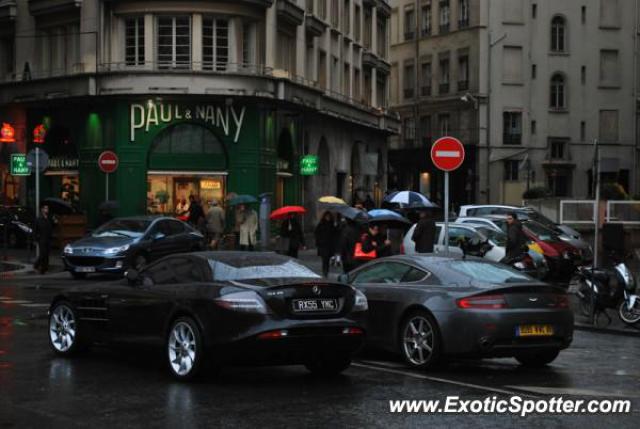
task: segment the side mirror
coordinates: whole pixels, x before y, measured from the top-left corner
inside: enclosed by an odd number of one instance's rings
[[[125,277],[130,285],[133,286],[137,284],[140,279],[140,273],[135,269],[130,269],[125,272]]]
[[[337,278],[338,282],[345,283],[349,284],[349,279],[348,275],[343,273],[344,274],[340,274]]]

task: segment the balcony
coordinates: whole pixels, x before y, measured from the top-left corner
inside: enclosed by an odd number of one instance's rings
[[[458,81],[457,87],[458,91],[467,91],[469,88],[469,81],[467,80],[460,80],[462,81]]]
[[[324,21],[314,15],[310,14],[306,14],[305,19],[305,26],[307,33],[314,37],[318,37],[322,35],[328,26]]]
[[[388,1],[386,0],[376,0],[375,5],[377,8],[377,13],[387,18],[391,17],[391,7]]]
[[[441,83],[439,86],[439,94],[441,95],[448,94],[450,89],[450,84],[448,83]]]
[[[363,66],[374,68],[372,67],[377,67],[378,62],[377,58],[373,53],[369,51],[365,51],[362,55],[362,62]]]
[[[376,68],[379,74],[389,75],[391,70],[391,65],[386,61],[380,58],[379,58],[376,63]]]
[[[39,16],[54,13],[62,12],[67,13],[75,11],[79,11],[83,1],[81,0],[29,0],[29,10],[32,16]]]
[[[431,28],[422,28],[421,31],[421,37],[426,37],[431,35]]]
[[[406,41],[413,40],[415,36],[415,32],[413,31],[405,31],[404,36],[404,40]]]
[[[516,133],[503,133],[503,144],[506,145],[521,145],[522,143],[522,134],[520,133],[514,134]]]
[[[460,19],[458,22],[458,29],[462,29],[470,27],[469,26],[469,19],[467,18],[463,18],[465,19]]]
[[[0,22],[6,23],[7,22],[11,22],[15,20],[17,12],[16,7],[16,0],[0,0]]]
[[[277,16],[279,20],[281,19],[294,26],[297,26],[302,24],[304,20],[305,13],[304,9],[300,7],[292,0],[279,0],[277,3]]]
[[[426,97],[431,96],[432,90],[431,86],[422,86],[421,89],[421,96]]]
[[[569,141],[562,141],[560,142],[552,142],[550,147],[547,151],[545,158],[542,163],[544,167],[558,167],[573,168],[576,164],[572,156]]]

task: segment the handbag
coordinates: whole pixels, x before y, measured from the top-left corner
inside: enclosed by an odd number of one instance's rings
[[[361,242],[357,242],[355,245],[354,252],[354,258],[355,260],[364,261],[369,261],[374,259],[377,257],[377,253],[376,249],[374,249],[370,252],[367,253],[363,251]]]

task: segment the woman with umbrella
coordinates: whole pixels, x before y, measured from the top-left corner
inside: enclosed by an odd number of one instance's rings
[[[236,208],[235,215],[235,229],[238,235],[238,242],[241,250],[253,250],[257,240],[256,235],[258,228],[258,216],[255,210],[246,206],[249,204],[256,203],[257,199],[250,195],[236,195],[229,199],[229,206],[232,206]]]
[[[338,237],[338,229],[334,221],[334,218],[331,212],[325,211],[321,220],[316,227],[314,233],[318,254],[322,260],[322,272],[324,277],[327,277],[329,273],[330,259],[335,254]]]
[[[297,258],[300,247],[305,247],[305,240],[301,225],[296,215],[304,214],[307,210],[301,206],[284,206],[272,212],[270,216],[270,220],[283,220],[280,230],[280,236],[283,242],[281,247],[283,252],[287,255],[292,257]]]

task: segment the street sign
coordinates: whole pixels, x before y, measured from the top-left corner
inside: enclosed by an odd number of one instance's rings
[[[31,174],[31,170],[27,163],[27,159],[26,154],[20,154],[11,154],[10,167],[10,174],[13,176],[27,176]]]
[[[465,152],[463,144],[457,139],[453,137],[446,136],[439,139],[434,143],[431,149],[431,158],[435,166],[444,172],[444,233],[445,251],[448,256],[449,253],[449,172],[458,169],[463,163],[465,156]]]
[[[318,175],[319,165],[318,155],[306,155],[301,158],[300,165],[300,174],[304,176]]]
[[[436,167],[441,170],[447,172],[455,170],[461,166],[465,157],[465,152],[463,144],[457,139],[453,137],[442,137],[434,143],[431,149],[431,159]]]
[[[36,164],[38,165],[38,169],[40,173],[47,169],[49,164],[49,157],[45,150],[38,148],[29,151],[26,157],[27,163],[32,172],[36,170]],[[36,149],[37,149],[39,159],[38,159],[36,163]]]
[[[119,161],[117,155],[112,151],[105,151],[100,154],[98,160],[98,164],[101,171],[108,174],[115,172],[118,166]]]

